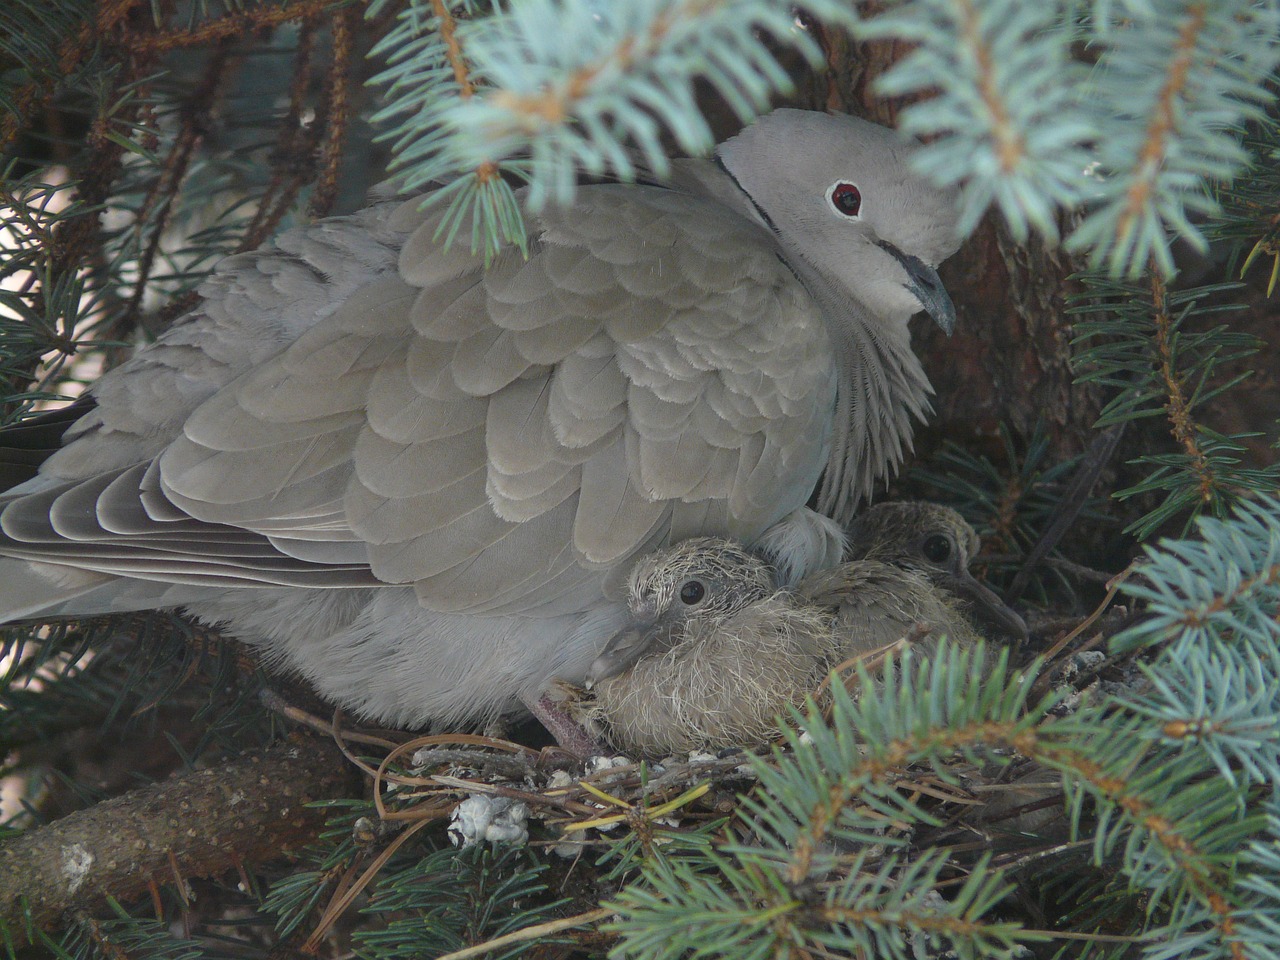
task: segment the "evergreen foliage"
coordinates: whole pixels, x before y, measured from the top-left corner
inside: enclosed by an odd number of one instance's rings
[[[1085,279],[1090,293],[1075,313],[1092,318],[1075,324],[1079,351],[1073,361],[1082,381],[1100,383],[1116,391],[1097,422],[1102,427],[1153,417],[1166,417],[1178,450],[1143,455],[1134,464],[1142,468],[1142,480],[1114,494],[1123,499],[1148,494],[1163,496],[1163,502],[1132,523],[1129,529],[1142,540],[1171,521],[1208,511],[1221,517],[1241,496],[1251,491],[1275,489],[1280,478],[1280,465],[1255,466],[1249,463],[1244,442],[1259,432],[1226,435],[1211,428],[1199,418],[1216,397],[1247,380],[1249,371],[1224,378],[1219,371],[1226,365],[1254,356],[1259,346],[1255,338],[1222,324],[1209,328],[1199,318],[1229,313],[1239,306],[1223,299],[1235,290],[1224,284],[1170,291],[1158,276],[1139,288],[1093,275]]]
[[[0,7],[0,422],[23,420],[49,399],[68,396],[185,310],[200,280],[222,255],[253,249],[285,225],[352,205],[384,167],[352,131],[369,121],[390,146],[402,184],[444,183],[445,232],[488,252],[524,240],[514,192],[527,183],[535,204],[566,201],[579,177],[661,176],[671,152],[709,149],[706,89],[744,120],[793,87],[781,53],[839,67],[831,35],[915,45],[879,79],[879,92],[904,98],[899,126],[931,139],[917,160],[927,176],[961,188],[964,232],[994,212],[1015,239],[1058,238],[1091,264],[1074,309],[1074,369],[1106,399],[1098,428],[1129,428],[1122,478],[1087,504],[1143,550],[1096,612],[1119,596],[1125,613],[1075,621],[1107,655],[1092,669],[1070,647],[1043,660],[944,648],[931,660],[909,654],[798,713],[769,753],[606,769],[568,780],[493,740],[446,745],[415,767],[383,732],[345,744],[374,784],[372,799],[330,798],[330,827],[309,847],[207,882],[193,907],[183,877],[156,877],[156,891],[40,930],[32,913],[0,929],[8,956],[215,958],[261,947],[385,958],[431,956],[536,927],[491,953],[620,957],[1008,956],[1025,947],[1038,956],[1280,957],[1280,466],[1257,442],[1274,424],[1225,427],[1219,411],[1256,388],[1246,373],[1263,344],[1244,330],[1255,264],[1280,265],[1280,129],[1275,102],[1280,7],[1275,0],[909,0],[889,4],[805,3],[816,29],[782,0],[375,0],[366,7],[323,0],[191,4],[20,0]],[[282,723],[259,699],[263,678],[227,644],[169,614],[3,628],[0,728],[6,774],[25,790],[4,829],[24,832],[108,793],[269,741]],[[1057,457],[1043,432],[1003,435],[1003,463],[950,444],[909,479],[975,520],[995,553],[994,572],[1011,574],[1058,514],[1077,462]],[[460,799],[475,792],[525,797],[534,813],[529,847],[453,849],[439,825]],[[1057,566],[1033,595],[1049,614],[1097,602],[1096,586]],[[995,818],[993,798],[1026,777],[1052,785]],[[1179,275],[1178,240],[1212,253],[1193,282]],[[364,50],[373,86],[357,83]]]

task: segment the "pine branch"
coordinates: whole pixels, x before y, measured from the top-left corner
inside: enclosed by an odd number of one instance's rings
[[[1154,492],[1164,495],[1159,505],[1130,524],[1127,530],[1143,540],[1168,522],[1209,512],[1220,516],[1247,494],[1272,490],[1280,476],[1280,466],[1252,467],[1242,463],[1243,442],[1249,435],[1223,436],[1201,422],[1200,413],[1213,399],[1248,378],[1247,372],[1219,383],[1218,371],[1227,363],[1249,357],[1259,348],[1256,339],[1221,325],[1203,331],[1191,327],[1198,319],[1239,308],[1225,297],[1236,289],[1228,284],[1172,291],[1155,273],[1145,287],[1129,286],[1089,275],[1084,278],[1093,298],[1071,312],[1100,315],[1100,319],[1077,322],[1075,343],[1085,346],[1072,361],[1080,380],[1115,388],[1117,393],[1101,412],[1097,426],[1109,426],[1157,416],[1164,417],[1180,450],[1174,454],[1148,453],[1129,462],[1149,468],[1141,481],[1114,494],[1120,500]]]
[[[1113,256],[1113,266],[1133,239],[1133,234],[1155,191],[1159,172],[1163,166],[1177,127],[1178,102],[1188,94],[1188,82],[1198,40],[1205,31],[1209,4],[1197,1],[1188,7],[1167,62],[1167,73],[1160,87],[1135,166],[1137,173],[1125,193],[1125,202],[1115,226],[1116,244]],[[1168,263],[1158,264],[1168,270]]]
[[[995,203],[1016,239],[1024,241],[1032,228],[1051,238],[1057,238],[1056,208],[1076,205],[1085,195],[1081,172],[1089,162],[1086,145],[1094,127],[1078,94],[1083,81],[1082,66],[1072,60],[1070,48],[1075,32],[1061,2],[1021,3],[1016,0],[915,0],[894,5],[855,28],[859,36],[871,39],[902,39],[918,47],[879,79],[876,89],[889,96],[929,96],[904,108],[900,125],[906,131],[929,138],[931,146],[916,158],[916,167],[939,183],[963,185],[960,233],[971,233],[986,209]]]
[[[111,35],[141,0],[105,0],[96,7],[95,16],[87,16],[75,30],[62,33],[54,64],[49,64],[50,76],[34,77],[18,89],[10,98],[9,110],[0,119],[0,156],[5,153],[31,118],[54,95],[57,79],[72,75],[89,60],[92,47],[104,37]],[[24,24],[25,30],[14,29],[11,36],[31,41],[31,24]],[[55,20],[45,19],[40,26],[55,30],[64,25]]]
[[[217,874],[241,864],[274,860],[289,848],[311,840],[324,815],[306,806],[318,799],[342,796],[350,789],[348,769],[332,743],[312,738],[273,747],[260,754],[249,754],[218,767],[194,771],[176,780],[139,789],[0,843],[0,928],[13,940],[29,939],[37,928],[47,927],[68,911],[90,910],[108,896],[124,901],[144,893],[151,883]]]
[[[1204,240],[1191,215],[1217,213],[1208,185],[1236,177],[1247,158],[1239,143],[1239,129],[1275,100],[1268,81],[1280,58],[1272,39],[1280,27],[1280,12],[1272,2],[1169,0],[1124,5],[1123,14],[1098,4],[1082,19],[1071,0],[1027,4],[1011,0],[914,0],[894,5],[857,27],[861,37],[910,41],[918,48],[882,78],[878,87],[886,94],[921,98],[903,109],[901,126],[931,139],[913,162],[936,182],[962,186],[961,233],[971,232],[988,206],[997,207],[1019,240],[1032,229],[1056,240],[1059,214],[1084,207],[1087,215],[1068,237],[1067,249],[1088,252],[1094,267],[1134,278],[1152,258],[1165,276],[1172,272],[1171,233],[1203,248]]]
[[[1174,438],[1184,449],[1190,461],[1190,468],[1197,478],[1202,502],[1208,504],[1213,499],[1216,482],[1206,458],[1197,441],[1197,431],[1179,374],[1175,369],[1175,360],[1172,342],[1172,319],[1168,308],[1166,284],[1153,263],[1150,275],[1153,310],[1152,320],[1155,329],[1154,348],[1158,361],[1160,373],[1168,399],[1165,408]]]
[[[668,131],[682,152],[706,153],[714,141],[694,99],[694,83],[705,82],[745,121],[767,107],[769,95],[791,85],[765,39],[797,50],[816,65],[823,54],[808,34],[794,29],[791,5],[781,0],[652,0],[604,6],[591,0],[526,0],[486,17],[458,20],[451,11],[469,4],[431,0],[431,17],[423,14],[428,0],[412,0],[401,11],[398,24],[376,51],[389,64],[374,80],[387,86],[391,101],[376,119],[395,122],[390,134],[403,187],[445,183],[432,200],[451,203],[439,234],[450,242],[463,224],[471,224],[471,248],[491,256],[505,243],[525,243],[518,205],[497,172],[529,184],[528,201],[533,209],[572,198],[578,171],[632,180],[642,168],[664,175],[670,162],[660,134]],[[806,10],[834,26],[849,25],[854,17],[846,5],[835,0],[815,0]]]
[[[1158,549],[1149,548],[1140,572],[1144,575],[1126,585],[1125,592],[1147,603],[1150,617],[1114,639],[1117,651],[1162,644],[1206,646],[1230,637],[1234,646],[1252,648],[1264,660],[1270,656],[1280,635],[1280,502],[1272,495],[1241,502],[1230,520],[1202,516],[1195,521],[1199,538],[1162,542]]]
[[[160,31],[134,38],[130,41],[130,47],[135,54],[153,55],[187,47],[204,46],[224,39],[247,36],[260,29],[276,27],[286,23],[319,18],[343,0],[283,0],[278,5],[266,3],[210,20],[190,28]]]

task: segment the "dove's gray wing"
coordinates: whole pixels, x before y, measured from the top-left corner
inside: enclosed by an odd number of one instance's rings
[[[396,272],[385,271],[336,302],[305,304],[314,322],[300,333],[287,322],[268,326],[234,356],[217,356],[216,323],[178,332],[151,360],[150,382],[104,386],[123,393],[161,389],[155,363],[173,364],[169,380],[198,398],[193,413],[160,397],[139,404],[132,435],[116,432],[115,469],[82,479],[64,457],[61,482],[10,502],[3,515],[6,554],[34,556],[102,573],[179,582],[359,586],[377,582],[413,584],[424,606],[449,612],[523,613],[594,603],[606,571],[635,552],[708,529],[750,539],[802,503],[824,463],[835,387],[830,344],[817,308],[759,226],[714,202],[659,188],[597,186],[583,190],[576,205],[531,218],[531,255],[505,254],[488,271],[463,249],[442,252],[433,239],[439,220],[409,201],[377,227],[391,236],[406,235]],[[268,284],[288,287],[288,263],[215,308],[232,312]],[[384,257],[387,245],[370,242],[368,257]]]

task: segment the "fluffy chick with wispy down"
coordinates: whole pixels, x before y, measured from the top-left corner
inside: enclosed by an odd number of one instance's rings
[[[612,640],[590,669],[594,697],[587,707],[587,718],[603,726],[607,739],[621,750],[640,755],[662,755],[762,742],[776,732],[776,716],[792,703],[800,703],[821,681],[836,657],[831,614],[778,589],[771,568],[739,543],[721,538],[695,538],[641,558],[631,573],[627,598],[633,621]]]

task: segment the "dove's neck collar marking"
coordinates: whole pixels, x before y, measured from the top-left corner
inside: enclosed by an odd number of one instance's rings
[[[817,300],[829,321],[828,330],[834,341],[837,370],[836,407],[827,465],[819,490],[819,512],[848,523],[860,501],[869,497],[876,482],[894,472],[911,445],[912,419],[923,420],[930,409],[928,397],[932,390],[912,349],[904,326],[897,336],[890,330],[880,331],[866,321],[864,307],[843,290],[838,290],[802,257],[779,257]],[[772,220],[740,183],[717,152],[712,161],[747,202],[783,251],[788,247]],[[885,243],[888,252],[910,269],[910,261],[920,262]]]
[[[716,153],[712,158],[715,165],[725,176],[732,185],[734,189],[750,206],[763,226],[767,229],[779,248],[785,249],[780,233],[771,217],[756,202],[728,168],[720,155]],[[778,258],[803,285],[804,278],[790,259],[779,251]]]
[[[778,231],[774,222],[769,216],[759,205],[729,169],[718,152],[713,155],[712,160],[716,167],[726,176],[741,195],[750,205],[763,223],[776,238]]]

